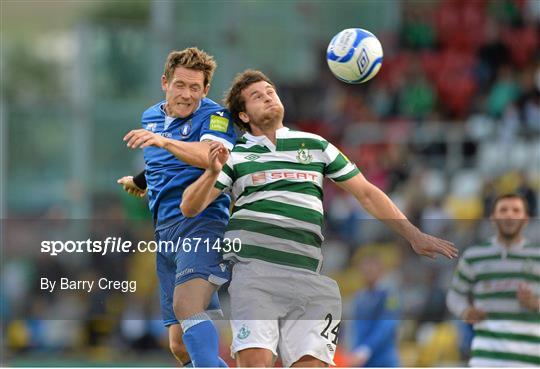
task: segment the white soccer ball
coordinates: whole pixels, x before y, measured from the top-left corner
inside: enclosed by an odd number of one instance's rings
[[[356,84],[366,82],[375,76],[381,68],[383,57],[383,51],[382,46],[378,39],[371,32],[358,28],[352,28],[343,30],[333,37],[327,49],[327,60],[329,68],[336,77],[343,82]]]

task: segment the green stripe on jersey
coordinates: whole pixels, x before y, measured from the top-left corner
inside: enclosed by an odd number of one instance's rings
[[[296,151],[302,148],[309,150],[319,150],[324,151],[328,145],[328,142],[312,138],[306,138],[281,138],[277,139],[277,143],[276,147],[277,151]]]
[[[312,182],[296,182],[285,180],[278,180],[270,183],[258,186],[246,186],[243,192],[239,197],[246,196],[259,191],[283,191],[292,192],[315,196],[322,201],[323,197],[323,191],[319,186]]]
[[[540,282],[540,276],[535,275],[521,272],[498,272],[494,273],[484,273],[476,275],[476,281],[490,280],[507,279],[523,279],[533,281]]]
[[[516,297],[516,292],[514,291],[506,291],[504,292],[500,292],[480,293],[475,293],[474,296],[475,299],[480,299],[499,298],[508,298],[515,299]]]
[[[244,230],[267,235],[308,245],[320,248],[323,240],[316,234],[312,232],[304,230],[292,228],[285,228],[268,223],[251,220],[231,218],[226,231],[239,230]]]
[[[259,246],[246,244],[242,243],[240,252],[234,253],[240,257],[253,258],[282,265],[296,267],[310,270],[316,272],[320,261],[317,259],[298,254],[280,251]]]
[[[234,181],[235,177],[234,176],[234,172],[232,168],[228,165],[226,164],[222,166],[222,171]]]
[[[500,253],[496,253],[498,254],[466,258],[465,260],[470,264],[472,264],[483,261],[494,260],[501,260],[502,262],[502,257]],[[540,256],[528,255],[514,255],[510,254],[506,256],[506,259],[511,260],[523,260],[540,261]]]
[[[360,172],[356,166],[355,166],[353,170],[350,172],[346,174],[339,177],[333,178],[331,179],[336,182],[341,182],[349,179],[355,176],[360,173]]]
[[[325,170],[325,174],[332,174],[337,172],[341,170],[349,163],[341,153],[335,158],[335,160],[327,166]]]
[[[540,337],[531,335],[511,333],[501,332],[496,332],[485,330],[477,329],[475,331],[475,335],[481,337],[491,338],[502,339],[532,343],[540,343]]]
[[[500,320],[514,320],[528,322],[533,322],[540,323],[540,313],[523,313],[501,312],[487,312],[487,319]]]
[[[272,151],[268,148],[264,146],[258,145],[254,145],[252,146],[247,147],[241,146],[235,146],[232,151],[232,152],[253,153],[268,153]]]
[[[322,227],[323,221],[323,214],[322,214],[315,210],[309,209],[299,206],[292,205],[270,200],[260,200],[241,206],[236,206],[233,210],[233,214],[244,209],[264,213],[269,213],[315,224]]]
[[[237,174],[237,179],[245,175],[262,171],[265,171],[277,169],[288,169],[306,171],[313,171],[318,172],[322,174],[324,169],[325,164],[321,162],[319,163],[304,164],[292,162],[282,161],[272,161],[268,162],[246,162],[234,165],[234,168]]]
[[[220,190],[224,190],[227,186],[218,181],[217,180],[214,186],[216,188]]]
[[[466,276],[458,269],[456,272],[456,276],[460,278],[462,280],[470,284],[474,283],[474,281],[468,277]]]
[[[518,361],[531,364],[540,365],[540,356],[535,356],[522,354],[502,352],[483,350],[472,350],[472,357],[495,359],[501,360],[514,361]]]

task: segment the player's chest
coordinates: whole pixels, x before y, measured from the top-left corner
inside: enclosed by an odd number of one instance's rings
[[[176,120],[172,122],[151,122],[147,124],[145,128],[150,131],[163,137],[177,140],[186,141],[198,141],[200,134],[200,125],[192,119],[185,120]]]

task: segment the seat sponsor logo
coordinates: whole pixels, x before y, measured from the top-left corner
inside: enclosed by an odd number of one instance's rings
[[[285,170],[283,171],[259,172],[251,175],[253,185],[258,185],[273,181],[282,179],[302,182],[307,181],[319,182],[320,174],[311,172],[287,171]]]

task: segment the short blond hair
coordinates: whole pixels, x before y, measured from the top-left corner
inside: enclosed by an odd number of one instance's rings
[[[180,51],[172,51],[168,56],[165,64],[164,73],[167,81],[171,81],[174,72],[177,67],[183,67],[203,72],[204,76],[204,86],[206,87],[211,81],[215,70],[217,66],[217,64],[213,57],[207,53],[195,47],[191,47]]]

